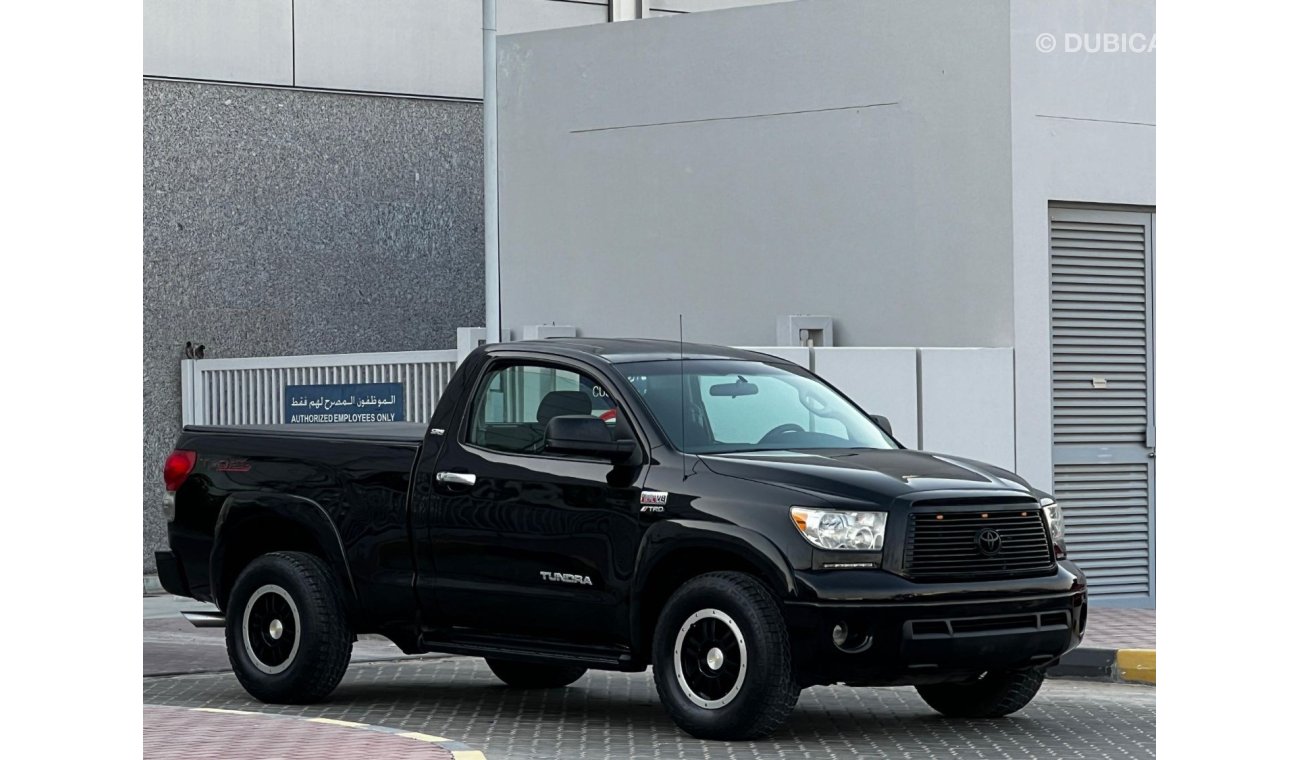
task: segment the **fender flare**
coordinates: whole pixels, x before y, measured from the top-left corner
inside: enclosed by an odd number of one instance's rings
[[[228,546],[242,525],[249,520],[267,516],[292,523],[302,528],[324,554],[322,558],[344,581],[349,602],[354,603],[358,599],[354,581],[341,536],[334,522],[320,504],[306,497],[270,492],[244,492],[229,496],[223,504],[216,521],[209,571],[212,599],[221,599],[227,591],[221,586]]]
[[[644,534],[639,548],[630,601],[631,633],[634,649],[642,649],[642,629],[641,608],[646,587],[664,561],[674,553],[683,550],[720,550],[739,557],[760,571],[761,577],[781,599],[792,599],[797,593],[794,573],[784,556],[770,539],[758,532],[732,524],[698,520],[667,520],[653,524]]]

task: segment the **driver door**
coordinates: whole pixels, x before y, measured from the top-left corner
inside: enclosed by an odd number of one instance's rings
[[[439,606],[454,625],[491,635],[521,635],[597,644],[618,643],[626,634],[626,606],[640,534],[639,487],[644,475],[642,466],[613,465],[609,461],[547,452],[544,448],[546,424],[553,416],[589,414],[617,425],[616,401],[589,373],[568,365],[502,359],[490,363],[480,378],[466,422],[439,459],[438,470],[455,476],[439,480],[430,533],[437,571],[436,591]]]

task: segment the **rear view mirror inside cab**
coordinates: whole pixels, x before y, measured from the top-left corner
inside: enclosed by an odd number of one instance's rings
[[[756,395],[760,390],[757,385],[748,381],[742,376],[738,376],[737,382],[731,383],[723,383],[710,386],[709,392],[711,396],[722,396],[734,398],[740,396]]]

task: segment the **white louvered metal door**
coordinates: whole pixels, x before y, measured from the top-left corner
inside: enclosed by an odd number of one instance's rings
[[[1105,606],[1154,606],[1155,572],[1154,452],[1152,296],[1154,213],[1142,211],[1120,211],[1051,207],[1051,303],[1054,490],[1064,512],[1069,553],[1088,575],[1090,599]]]

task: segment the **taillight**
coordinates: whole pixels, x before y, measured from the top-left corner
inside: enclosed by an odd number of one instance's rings
[[[197,458],[196,452],[185,450],[174,450],[168,457],[164,465],[163,474],[166,492],[175,492],[193,469]]]

